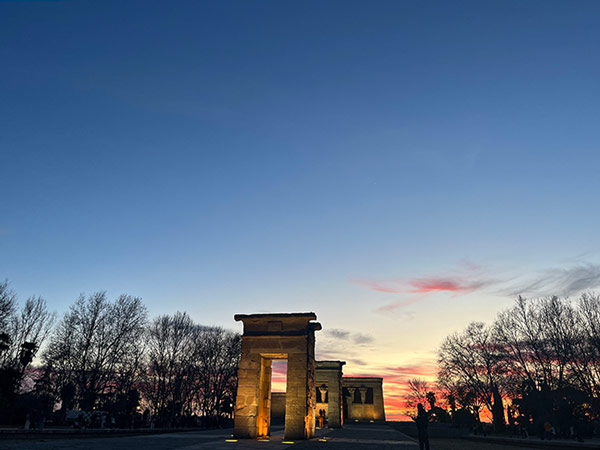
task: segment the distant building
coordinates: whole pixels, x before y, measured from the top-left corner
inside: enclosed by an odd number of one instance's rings
[[[360,422],[376,422],[385,421],[385,414],[383,394],[383,378],[377,377],[344,377],[342,371],[343,361],[317,361],[315,374],[316,396],[315,416],[319,416],[320,411],[324,411],[328,427],[333,428],[341,427],[343,423]],[[271,404],[271,417],[274,422],[281,422],[285,416],[286,393],[272,393]]]
[[[381,421],[385,421],[385,416],[382,384],[384,379],[377,377],[342,377],[343,405],[343,417],[345,422],[357,421],[362,422]]]

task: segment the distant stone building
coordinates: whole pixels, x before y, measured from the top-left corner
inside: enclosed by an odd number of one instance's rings
[[[377,377],[343,377],[342,380],[344,402],[343,403],[343,416],[345,421],[362,422],[381,421],[385,421],[385,415],[382,384],[384,379]]]
[[[315,375],[315,395],[316,399],[315,416],[319,417],[319,412],[324,410],[328,428],[339,428],[346,422],[374,422],[385,421],[385,414],[383,394],[383,379],[378,377],[344,377],[342,371],[343,361],[317,361]],[[271,414],[274,421],[282,421],[285,415],[285,393],[273,393]]]

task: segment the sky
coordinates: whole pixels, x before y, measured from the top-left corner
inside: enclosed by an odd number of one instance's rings
[[[345,374],[383,376],[388,417],[398,416],[407,378],[435,378],[436,351],[444,337],[474,321],[490,322],[520,294],[575,296],[600,285],[599,180],[600,151],[600,3],[593,1],[263,1],[21,1],[0,1],[0,280],[8,279],[21,299],[41,294],[60,315],[82,294],[105,290],[112,299],[123,292],[142,297],[152,317],[186,310],[197,322],[242,331],[233,314],[315,311],[324,329],[317,333],[317,358],[346,360]]]

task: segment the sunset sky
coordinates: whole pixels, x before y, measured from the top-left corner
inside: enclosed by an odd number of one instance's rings
[[[315,311],[324,329],[317,333],[317,358],[346,360],[345,374],[383,376],[388,417],[398,416],[402,391],[409,377],[435,377],[435,351],[445,336],[473,321],[490,321],[518,295],[574,295],[600,285],[600,2],[594,1],[247,1],[0,1],[0,280],[7,278],[21,299],[41,294],[59,314],[81,294],[105,289],[112,299],[123,292],[143,297],[151,316],[186,311],[198,322],[242,331],[234,313]]]

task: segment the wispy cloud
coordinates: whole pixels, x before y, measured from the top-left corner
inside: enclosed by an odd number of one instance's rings
[[[363,278],[356,278],[351,281],[370,290],[390,294],[403,294],[403,296],[392,303],[379,307],[376,311],[385,312],[391,312],[414,304],[426,298],[427,294],[442,293],[449,293],[457,295],[467,294],[487,288],[498,282],[490,278],[483,267],[468,260],[459,261],[457,268],[441,275],[424,276],[418,277],[393,278],[378,280]]]
[[[352,279],[353,283],[367,288],[374,291],[395,294],[419,294],[440,292],[461,293],[468,293],[485,288],[497,282],[486,276],[485,271],[482,267],[473,263],[464,261],[459,263],[459,268],[442,275],[438,275],[418,277],[395,278],[378,280],[363,278],[356,278]]]
[[[377,307],[377,311],[382,312],[392,312],[419,302],[425,297],[423,296],[414,296],[406,300],[402,300],[389,304],[387,304],[378,308]]]
[[[600,265],[592,263],[581,263],[568,268],[556,268],[548,269],[531,278],[520,281],[514,282],[510,286],[500,289],[500,293],[511,296],[522,295],[547,296],[550,295],[565,296],[569,296],[577,294],[587,290],[592,290],[600,287]]]
[[[373,338],[371,335],[360,333],[354,333],[352,338],[355,343],[358,344],[368,344],[373,342]]]
[[[402,280],[386,280],[380,281],[361,278],[355,278],[351,280],[354,284],[360,285],[374,291],[388,293],[402,293],[407,291]]]
[[[341,329],[328,329],[319,334],[319,338],[317,341],[317,360],[336,360],[343,359],[350,366],[366,366],[367,364],[363,358],[366,352],[375,341],[374,337],[368,334]]]
[[[354,283],[374,291],[390,294],[395,294],[395,300],[376,309],[380,312],[391,312],[400,310],[427,299],[430,294],[442,293],[461,295],[485,291],[492,294],[513,297],[517,295],[538,296],[571,296],[583,292],[600,288],[600,264],[588,262],[582,262],[579,258],[569,260],[569,266],[565,268],[550,268],[534,274],[518,278],[507,276],[490,276],[487,270],[483,267],[468,261],[459,262],[457,268],[441,275],[384,279],[380,280],[360,279],[352,279]]]
[[[338,339],[346,339],[350,336],[350,332],[345,330],[337,329],[332,329],[328,331],[330,335]]]
[[[355,344],[367,344],[372,343],[374,339],[371,335],[339,329],[331,329],[324,332],[324,334],[328,335],[333,338],[339,340],[349,341]]]

